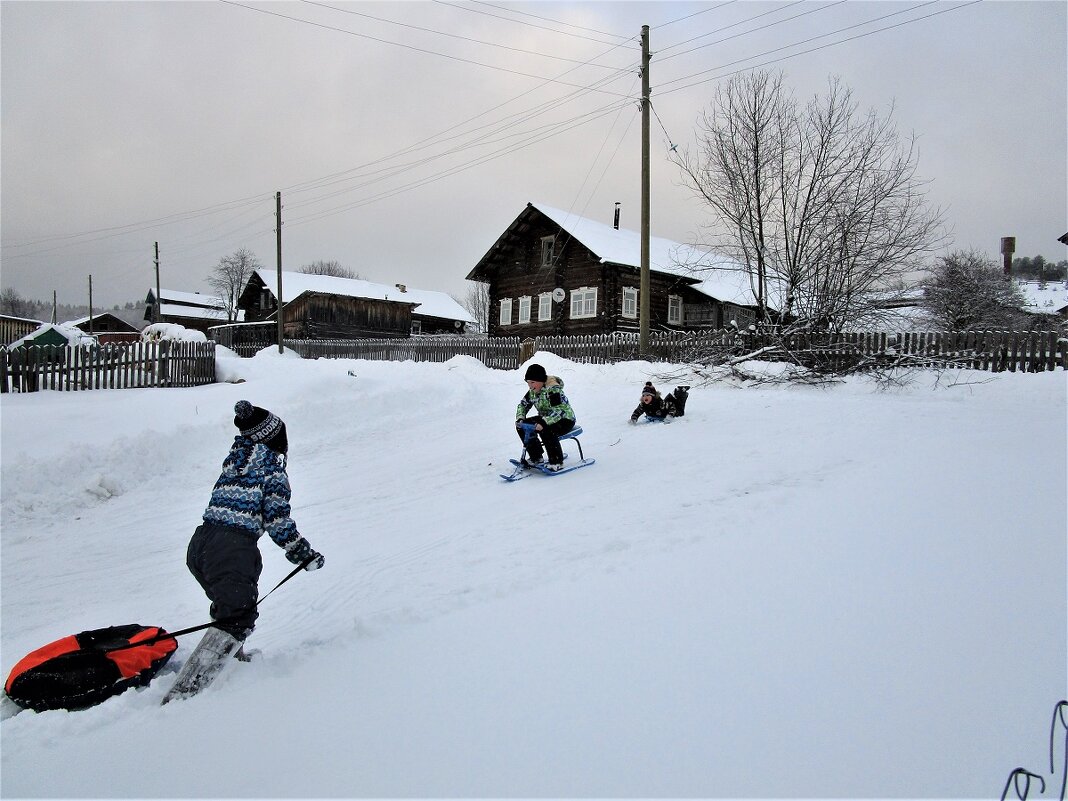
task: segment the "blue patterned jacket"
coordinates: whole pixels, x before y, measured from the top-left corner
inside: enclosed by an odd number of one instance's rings
[[[276,544],[288,551],[303,544],[295,523],[290,516],[291,489],[285,469],[285,457],[261,443],[255,443],[246,437],[237,436],[229,453],[224,461],[222,472],[215,485],[203,519],[205,523],[230,527],[245,531],[257,538],[265,531]]]

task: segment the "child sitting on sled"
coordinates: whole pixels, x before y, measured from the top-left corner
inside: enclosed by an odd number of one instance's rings
[[[679,386],[664,398],[648,380],[643,387],[639,405],[633,412],[630,419],[631,424],[635,424],[643,413],[650,418],[669,423],[676,417],[684,416],[686,402],[688,397],[689,386]]]
[[[563,391],[563,381],[555,376],[548,376],[544,367],[538,364],[531,364],[524,375],[528,390],[519,403],[516,410],[516,426],[518,435],[525,445],[525,455],[520,462],[525,467],[543,464],[543,448],[548,457],[547,469],[554,472],[559,471],[563,465],[563,450],[558,438],[573,429],[576,421],[575,413]],[[528,437],[522,423],[535,424],[535,431]],[[533,407],[538,414],[530,418],[525,417]]]

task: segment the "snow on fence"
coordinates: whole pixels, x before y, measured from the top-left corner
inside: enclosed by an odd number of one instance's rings
[[[703,354],[727,349],[739,355],[761,352],[762,359],[788,358],[784,350],[793,356],[808,356],[826,366],[848,367],[865,358],[886,365],[896,360],[907,365],[955,367],[993,371],[1034,372],[1068,368],[1068,338],[1057,332],[1008,332],[1004,331],[887,333],[883,332],[849,332],[839,333],[807,332],[782,335],[777,332],[720,331],[711,332],[650,332],[648,352],[640,355],[638,334],[540,337],[522,342],[521,361],[525,361],[538,351],[546,351],[575,361],[597,363],[639,359],[675,362],[700,361]],[[778,355],[773,349],[781,345]]]
[[[852,367],[865,360],[885,367],[895,361],[906,366],[954,367],[998,372],[1003,370],[1031,372],[1068,368],[1068,338],[1056,332],[911,332],[795,333],[783,337],[776,332],[720,331],[708,332],[650,332],[647,352],[641,355],[637,333],[620,333],[597,335],[536,337],[527,339],[452,337],[358,340],[285,340],[285,344],[306,358],[353,358],[381,360],[445,361],[456,355],[469,355],[494,368],[515,369],[539,351],[549,352],[577,362],[604,363],[641,359],[656,362],[698,362],[708,354],[726,349],[737,355],[761,352],[760,359],[805,357],[830,367]]]
[[[380,339],[324,340],[284,340],[284,345],[291,348],[304,358],[344,358],[393,361],[443,362],[457,355],[470,356],[479,360],[489,367],[501,369],[517,369],[519,362],[519,338],[477,338],[457,336],[441,337],[423,337]]]
[[[10,350],[0,350],[0,392],[32,392],[42,390],[73,391],[79,390],[157,387],[191,387],[215,382],[215,343],[210,342],[163,341],[76,346],[32,346]]]

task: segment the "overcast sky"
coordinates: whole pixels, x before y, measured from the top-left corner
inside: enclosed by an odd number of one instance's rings
[[[86,303],[90,274],[97,306],[142,299],[154,282],[153,242],[159,242],[162,287],[207,292],[206,278],[221,257],[247,247],[271,270],[276,266],[274,193],[283,193],[283,267],[292,270],[316,260],[335,260],[369,280],[465,295],[465,276],[530,200],[610,223],[615,202],[621,202],[623,227],[638,230],[640,205],[640,30],[649,24],[652,49],[652,233],[691,242],[708,216],[668,159],[670,145],[694,146],[696,122],[725,76],[758,66],[785,71],[786,84],[802,99],[824,90],[829,75],[839,76],[863,108],[893,109],[898,131],[919,136],[918,174],[930,180],[929,199],[945,210],[955,248],[978,248],[997,258],[1000,236],[1017,236],[1017,255],[1067,258],[1057,238],[1068,229],[1066,2],[1045,2],[653,2],[251,2],[5,2],[0,5],[0,193],[3,248],[0,283],[32,298]]]

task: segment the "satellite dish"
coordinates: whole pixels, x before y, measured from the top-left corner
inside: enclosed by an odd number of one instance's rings
[[[461,320],[455,320],[454,323],[454,327],[458,329],[462,328],[463,324]]]
[[[558,303],[561,302],[565,299],[566,295],[565,290],[562,288],[558,287],[553,290],[552,295],[552,300]]]

